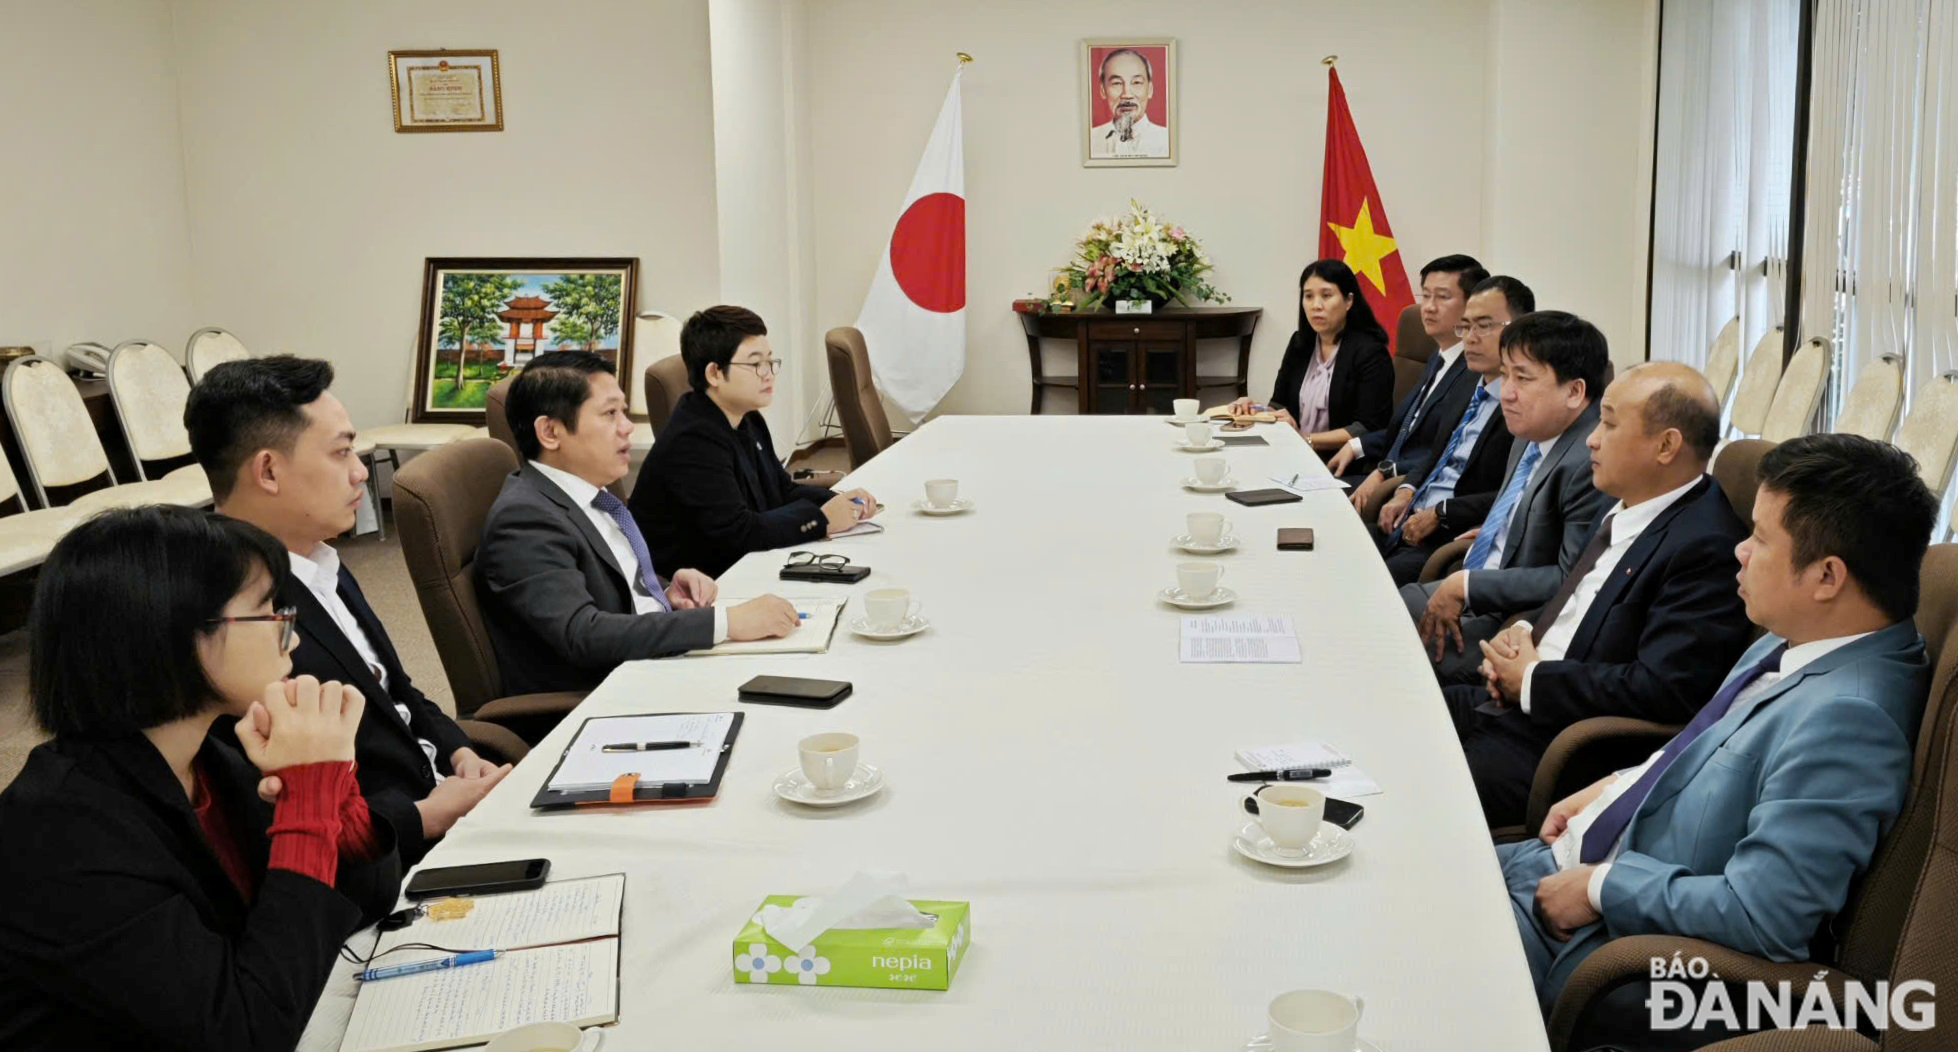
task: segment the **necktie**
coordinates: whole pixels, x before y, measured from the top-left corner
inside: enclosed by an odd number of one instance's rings
[[[1785,643],[1772,649],[1760,662],[1732,680],[1707,704],[1683,730],[1672,739],[1636,782],[1602,811],[1583,835],[1579,861],[1585,864],[1599,863],[1607,856],[1652,788],[1670,765],[1702,733],[1723,717],[1743,690],[1766,673],[1778,671],[1787,647]]]
[[[641,583],[663,609],[670,611],[671,606],[660,583],[648,545],[626,506],[618,497],[607,490],[601,488],[592,501],[592,506],[606,513],[623,532],[638,561]]]
[[[1384,458],[1392,463],[1398,461],[1407,438],[1424,414],[1426,400],[1434,388],[1438,386],[1441,373],[1440,358],[1438,354],[1429,362],[1428,375],[1409,407],[1401,428]]]
[[[1570,573],[1560,586],[1558,591],[1539,613],[1532,632],[1532,641],[1538,645],[1573,596],[1583,578],[1595,568],[1603,553],[1608,549],[1615,513],[1605,518]]]
[[[1422,499],[1449,469],[1450,462],[1462,443],[1469,424],[1477,415],[1482,405],[1488,400],[1488,386],[1478,384],[1465,412],[1428,477],[1416,493],[1412,507],[1417,508],[1422,507]]]
[[[1541,454],[1541,446],[1532,442],[1525,451],[1513,471],[1507,484],[1487,517],[1465,560],[1464,567],[1469,570],[1484,569],[1497,542],[1506,535],[1511,514],[1526,488]]]

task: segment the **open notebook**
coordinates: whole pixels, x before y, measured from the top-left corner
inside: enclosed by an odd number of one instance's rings
[[[800,613],[805,615],[796,631],[783,638],[720,643],[707,650],[690,651],[688,656],[740,655],[799,653],[821,653],[827,650],[846,600],[833,597],[790,597],[785,597]],[[722,598],[717,600],[718,605],[731,607],[747,600]]]
[[[422,918],[401,930],[381,934],[375,966],[412,963],[461,951],[493,949],[507,951],[494,961],[362,984],[340,1052],[414,1052],[481,1044],[508,1029],[536,1021],[563,1021],[586,1027],[618,1020],[619,935],[625,876],[610,875],[550,882],[535,890],[470,898],[470,913],[457,919]],[[389,949],[419,943],[441,946],[442,950]]]

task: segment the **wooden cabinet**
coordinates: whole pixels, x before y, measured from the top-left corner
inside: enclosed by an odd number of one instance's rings
[[[1210,308],[1170,309],[1157,314],[1121,316],[1104,313],[1021,315],[1028,343],[1033,387],[1031,412],[1039,413],[1045,387],[1074,387],[1079,412],[1083,414],[1169,414],[1176,398],[1195,397],[1201,388],[1230,389],[1232,398],[1248,394],[1248,359],[1253,334],[1262,312],[1260,308]],[[1202,339],[1238,339],[1237,369],[1234,375],[1198,376],[1195,370],[1195,342]],[[1074,377],[1048,377],[1043,372],[1040,351],[1042,338],[1072,339],[1077,347],[1077,371]]]

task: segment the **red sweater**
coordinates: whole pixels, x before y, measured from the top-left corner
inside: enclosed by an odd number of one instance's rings
[[[332,888],[341,855],[362,860],[372,859],[379,847],[364,798],[359,793],[352,763],[323,762],[286,768],[276,773],[283,784],[269,832],[271,842],[268,867],[304,875]],[[240,850],[240,842],[224,808],[217,806],[205,770],[199,765],[194,768],[197,781],[196,814],[206,838],[225,873],[248,901],[253,897],[258,881]]]

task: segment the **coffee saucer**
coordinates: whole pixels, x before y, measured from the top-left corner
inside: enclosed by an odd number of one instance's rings
[[[1208,443],[1200,445],[1194,445],[1186,443],[1179,443],[1174,448],[1180,451],[1194,453],[1211,452],[1225,448],[1227,444],[1219,439],[1213,438]]]
[[[1326,864],[1346,857],[1353,849],[1354,839],[1347,830],[1331,822],[1324,822],[1308,847],[1299,854],[1286,854],[1276,847],[1257,822],[1244,824],[1233,839],[1232,846],[1239,854],[1259,862],[1286,868],[1304,868]]]
[[[1241,1046],[1242,1052],[1270,1052],[1274,1047],[1270,1041],[1268,1035],[1260,1034]],[[1354,1052],[1385,1052],[1384,1047],[1363,1038],[1355,1038]]]
[[[1179,534],[1171,538],[1171,544],[1184,551],[1197,554],[1215,554],[1234,550],[1238,545],[1240,540],[1233,534],[1225,534],[1216,544],[1203,544],[1192,540],[1188,534]]]
[[[860,762],[843,788],[832,790],[816,789],[799,766],[791,769],[777,778],[773,785],[774,792],[783,799],[796,803],[818,807],[830,807],[852,802],[875,794],[884,788],[886,781],[881,768]]]
[[[1165,422],[1175,426],[1182,427],[1192,423],[1207,422],[1214,418],[1202,416],[1182,417],[1172,415],[1165,418]]]
[[[1194,491],[1207,493],[1228,491],[1234,489],[1238,483],[1234,477],[1228,477],[1216,483],[1206,483],[1194,476],[1189,476],[1181,479],[1181,484],[1186,488]]]
[[[893,629],[880,629],[871,627],[866,616],[860,616],[851,621],[848,626],[853,633],[864,638],[889,641],[903,639],[921,632],[930,626],[930,622],[920,615],[906,617]]]
[[[970,510],[975,506],[971,500],[962,497],[954,499],[949,505],[933,505],[926,503],[923,499],[913,501],[911,507],[915,510],[927,515],[943,516],[959,514]]]
[[[1207,609],[1222,606],[1233,602],[1237,597],[1236,592],[1221,586],[1208,596],[1201,598],[1187,597],[1180,588],[1173,586],[1162,590],[1158,594],[1159,599],[1183,609]]]

